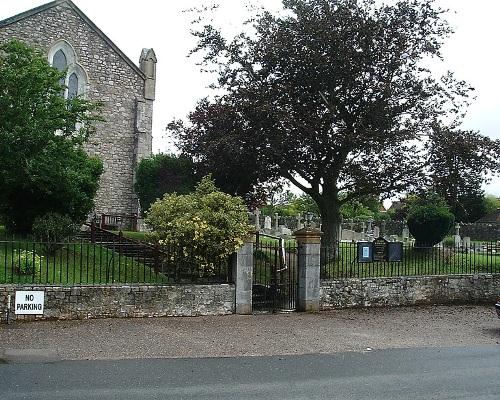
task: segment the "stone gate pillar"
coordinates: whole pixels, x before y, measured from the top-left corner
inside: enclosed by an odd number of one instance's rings
[[[252,295],[253,273],[253,267],[254,263],[253,256],[253,242],[248,240],[243,246],[237,251],[233,259],[232,273],[233,281],[235,285],[235,310],[236,314],[252,314]]]
[[[320,261],[321,233],[319,230],[311,228],[304,228],[294,232],[298,245],[298,276],[297,311],[315,312],[319,310],[320,286]]]

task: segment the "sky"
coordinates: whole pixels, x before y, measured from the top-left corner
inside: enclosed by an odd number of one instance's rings
[[[197,0],[74,0],[76,5],[137,65],[142,48],[153,48],[158,58],[156,95],[153,124],[153,152],[170,152],[174,150],[165,133],[165,126],[174,119],[184,118],[194,107],[197,100],[211,93],[208,87],[214,77],[201,73],[196,58],[188,57],[188,53],[195,45],[196,41],[190,34],[192,14],[182,11],[197,6],[210,5],[215,1]],[[446,16],[456,32],[446,42],[443,48],[443,62],[433,63],[433,70],[437,75],[449,70],[454,71],[457,78],[465,80],[475,88],[476,99],[470,107],[462,128],[478,130],[485,135],[500,139],[500,90],[498,41],[500,37],[500,25],[497,20],[500,13],[500,0],[436,0],[436,4],[443,8],[453,10]],[[245,0],[217,0],[220,6],[216,23],[230,34],[239,32],[247,15]],[[0,0],[0,20],[48,2],[42,0]],[[500,178],[496,178],[485,188],[487,193],[500,196]],[[252,0],[251,4],[262,4],[271,9],[279,9],[281,0]]]

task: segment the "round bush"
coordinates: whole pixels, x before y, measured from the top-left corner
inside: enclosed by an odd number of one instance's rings
[[[193,193],[185,195],[167,194],[161,199],[152,204],[147,214],[146,221],[151,230],[150,239],[162,246],[173,247],[177,249],[177,253],[188,257],[193,257],[201,263],[208,273],[211,266],[207,258],[219,260],[225,259],[242,245],[244,237],[248,235],[251,228],[248,223],[247,210],[241,198],[232,196],[219,191],[211,179],[204,177]]]
[[[410,209],[407,222],[410,232],[416,240],[415,247],[431,247],[442,241],[447,234],[454,223],[454,216],[448,207],[441,200],[434,198],[429,199],[424,199],[420,201]]]

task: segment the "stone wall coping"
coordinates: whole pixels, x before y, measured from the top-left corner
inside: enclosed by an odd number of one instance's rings
[[[322,232],[316,229],[312,228],[302,228],[302,229],[295,231],[293,234],[299,244],[320,244],[321,240]]]

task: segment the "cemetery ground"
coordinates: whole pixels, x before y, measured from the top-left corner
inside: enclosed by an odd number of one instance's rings
[[[67,360],[101,360],[170,358],[259,356],[342,353],[347,352],[366,352],[398,348],[432,348],[476,346],[495,346],[500,344],[500,323],[492,305],[473,305],[469,306],[439,306],[329,310],[314,314],[293,313],[244,316],[240,315],[138,319],[102,319],[71,321],[14,322],[10,325],[0,324],[0,359],[7,363]]]

